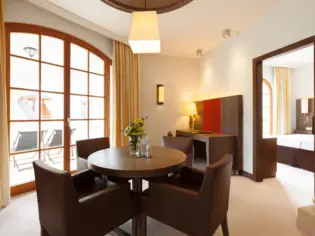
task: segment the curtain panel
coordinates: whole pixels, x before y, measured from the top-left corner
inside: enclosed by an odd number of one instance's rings
[[[291,134],[291,113],[290,109],[291,105],[290,103],[291,99],[290,92],[290,73],[289,68],[285,68],[277,67],[275,69],[275,75],[276,97],[276,114],[275,135]]]
[[[140,108],[140,100],[139,96],[140,91],[139,70],[139,56],[133,53],[128,45],[126,45],[117,41],[114,41],[114,49],[113,72],[113,115],[112,119],[113,123],[113,138],[114,146],[120,147],[128,145],[128,138],[123,135],[123,130],[129,123],[132,120],[139,118]]]
[[[0,55],[1,53],[0,60],[1,65],[0,70],[0,81],[1,79],[0,88],[0,209],[8,205],[10,197],[9,172],[9,160],[8,131],[7,115],[6,94],[6,53],[5,34],[4,11],[4,0],[0,0]]]

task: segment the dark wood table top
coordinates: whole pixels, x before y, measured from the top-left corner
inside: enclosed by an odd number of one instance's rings
[[[140,178],[161,176],[178,170],[184,166],[186,160],[186,156],[183,152],[173,149],[161,147],[153,146],[152,149],[152,158],[138,158],[129,154],[128,152],[128,148],[112,148],[101,150],[90,155],[88,159],[88,165],[90,169],[98,173],[104,174],[108,176],[113,176],[125,178]]]

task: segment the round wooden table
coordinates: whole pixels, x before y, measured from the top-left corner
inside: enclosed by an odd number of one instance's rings
[[[128,148],[111,148],[98,151],[90,155],[88,159],[88,167],[95,172],[105,174],[103,175],[132,179],[132,186],[133,190],[140,194],[142,191],[142,179],[149,177],[156,177],[165,175],[169,173],[177,171],[185,165],[186,155],[182,152],[174,149],[152,146],[152,157],[148,158],[139,158],[128,153]],[[133,219],[132,224],[132,236],[142,236],[146,235],[146,217],[142,215]]]

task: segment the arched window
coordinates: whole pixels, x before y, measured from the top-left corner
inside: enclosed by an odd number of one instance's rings
[[[34,172],[32,168],[32,161],[39,159],[56,168],[72,171],[76,169],[75,146],[77,140],[109,136],[109,119],[110,115],[109,94],[111,60],[100,51],[91,45],[73,36],[51,29],[39,26],[15,23],[6,23],[6,33],[8,70],[7,77],[8,112],[10,143],[10,171],[11,193],[18,192],[34,187]]]
[[[272,88],[270,83],[265,79],[263,79],[263,123],[263,135],[267,136],[273,134],[273,120],[272,116],[273,110],[272,106],[273,102]]]

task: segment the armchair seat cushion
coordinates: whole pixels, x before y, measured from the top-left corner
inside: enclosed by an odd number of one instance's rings
[[[77,195],[79,199],[105,189],[108,188],[114,187],[118,185],[118,182],[111,180],[112,179],[103,178],[102,175],[96,173],[90,170],[85,170],[72,175],[74,186]],[[130,184],[126,181],[121,181],[122,184]]]
[[[193,181],[186,180],[176,176],[177,175],[174,175],[163,179],[162,181],[160,178],[159,182],[165,183],[167,184],[174,185],[178,187],[182,188],[195,192],[199,192],[201,188],[201,184],[203,183],[198,184],[197,182]]]
[[[109,188],[117,186],[117,184],[113,182],[101,178],[95,177],[95,179],[94,184],[91,184],[81,185],[77,187],[76,186],[76,191],[78,198],[79,199],[80,199],[93,194],[94,193],[98,192],[107,188]]]
[[[77,157],[77,170],[79,171],[83,171],[89,169],[88,167],[88,163],[87,159],[81,157]]]

